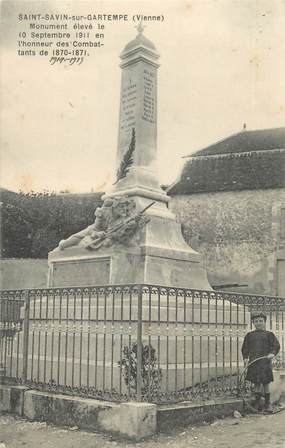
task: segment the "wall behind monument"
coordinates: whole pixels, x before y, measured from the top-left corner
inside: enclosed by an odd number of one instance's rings
[[[281,225],[282,221],[281,211],[285,203],[285,189],[269,189],[267,190],[249,190],[230,192],[202,193],[173,196],[170,207],[182,224],[184,236],[188,243],[196,250],[203,254],[205,261],[209,280],[212,285],[240,285],[227,289],[243,292],[273,294],[277,294],[277,263],[278,253],[285,243]]]
[[[4,290],[11,289],[40,288],[45,288],[47,284],[47,277],[48,267],[46,259],[0,259],[0,288]]]

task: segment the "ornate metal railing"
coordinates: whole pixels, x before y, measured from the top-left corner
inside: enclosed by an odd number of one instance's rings
[[[244,336],[250,328],[250,312],[258,309],[264,311],[268,317],[267,328],[275,332],[281,344],[280,362],[284,364],[285,356],[284,298],[197,290],[150,285],[115,285],[78,288],[60,288],[0,291],[0,361],[6,380],[23,383],[36,388],[110,400],[145,400],[155,402],[190,400],[235,394],[238,390],[238,378],[243,366],[241,347]]]
[[[14,336],[18,334],[17,345],[19,355],[19,335],[22,330],[22,324],[23,320],[21,316],[21,309],[25,304],[25,299],[22,293],[16,291],[10,292],[6,291],[1,297],[0,302],[0,378],[5,377],[6,371],[8,353],[13,351]],[[12,367],[12,360],[10,357],[10,371]]]

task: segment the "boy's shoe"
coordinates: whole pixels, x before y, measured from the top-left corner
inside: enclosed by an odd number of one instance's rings
[[[261,396],[259,400],[258,407],[258,411],[260,411],[260,412],[264,410],[265,408],[265,400],[263,396]]]
[[[270,402],[270,394],[268,393],[269,394],[265,394],[265,400],[264,411],[267,413],[273,413],[274,411]]]
[[[273,413],[274,411],[274,410],[271,405],[272,404],[268,405],[268,407],[264,408],[264,412],[267,413]]]

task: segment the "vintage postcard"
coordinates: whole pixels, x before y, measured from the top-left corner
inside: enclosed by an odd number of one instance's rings
[[[284,326],[285,264],[285,0],[81,0],[1,0],[0,123],[1,266],[0,325],[0,410],[14,412],[31,420],[40,420],[73,429],[50,429],[33,422],[34,437],[30,437],[28,423],[3,415],[0,448],[19,447],[23,441],[32,448],[49,442],[51,447],[73,446],[72,442],[107,446],[117,436],[141,442],[142,446],[175,446],[216,447],[283,446],[285,437],[282,419],[284,408],[285,331]]]

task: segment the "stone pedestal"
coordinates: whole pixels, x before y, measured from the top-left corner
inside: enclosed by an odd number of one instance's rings
[[[58,248],[49,254],[50,277],[48,286],[76,286],[99,285],[130,283],[145,283],[168,286],[190,287],[197,289],[211,289],[207,279],[206,272],[200,255],[189,247],[183,239],[179,224],[167,216],[167,208],[164,214],[159,212],[159,207],[153,207],[147,214],[150,220],[146,226],[139,231],[135,242],[128,246],[122,245],[106,248],[102,247],[95,252],[81,247],[70,247],[61,252]]]

